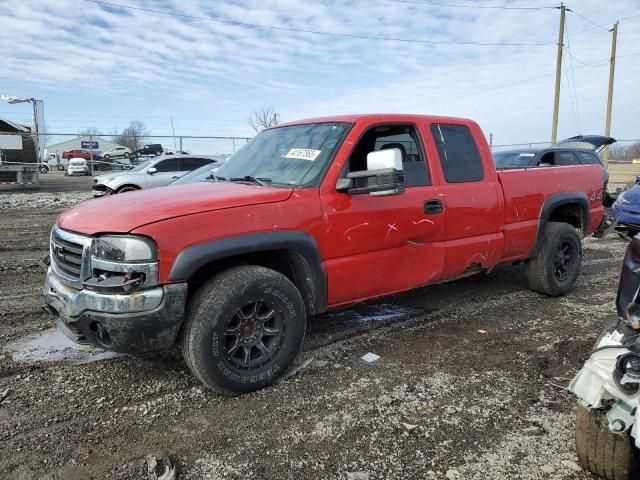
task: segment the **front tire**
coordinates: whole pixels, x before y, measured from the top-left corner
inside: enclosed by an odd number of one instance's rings
[[[581,240],[575,228],[567,223],[551,222],[547,224],[541,249],[537,256],[527,261],[526,268],[528,283],[531,290],[551,296],[558,296],[566,294],[573,289],[580,271],[582,258],[582,249]]]
[[[134,186],[128,185],[126,186],[120,187],[120,188],[116,190],[116,194],[124,193],[132,191],[136,191],[140,189]]]
[[[637,479],[640,472],[640,463],[637,451],[632,444],[632,439],[628,433],[614,434],[602,425],[598,413],[593,410],[589,410],[579,405],[576,410],[576,449],[580,463],[584,468],[606,480],[628,480]]]
[[[273,270],[257,266],[243,266],[231,268],[214,277],[199,289],[189,303],[181,340],[183,354],[187,364],[196,377],[209,388],[225,395],[237,395],[254,391],[274,383],[287,371],[301,348],[306,328],[306,311],[301,295],[293,283],[285,276]]]

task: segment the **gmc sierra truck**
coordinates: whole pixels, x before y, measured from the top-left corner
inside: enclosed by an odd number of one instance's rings
[[[242,394],[268,385],[280,378],[292,363],[302,345],[307,317],[341,306],[490,270],[498,264],[524,262],[530,288],[549,296],[561,295],[573,288],[581,267],[581,239],[595,231],[603,218],[603,183],[600,165],[586,165],[496,169],[485,137],[477,124],[470,120],[434,116],[377,114],[340,116],[299,121],[264,130],[213,174],[210,181],[130,193],[86,202],[61,214],[51,232],[49,267],[44,288],[45,307],[71,339],[110,350],[132,354],[166,349],[178,343],[192,372],[207,386],[226,395]]]

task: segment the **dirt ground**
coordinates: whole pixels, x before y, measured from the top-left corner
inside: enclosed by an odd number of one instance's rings
[[[588,351],[604,322],[614,315],[615,291],[625,243],[617,238],[585,241],[583,270],[576,291],[563,298],[550,298],[528,291],[520,266],[503,266],[487,275],[422,289],[311,319],[300,362],[314,360],[298,373],[270,388],[238,398],[225,398],[205,390],[189,373],[177,352],[140,358],[121,356],[83,363],[72,351],[49,359],[23,358],[9,347],[26,338],[51,337],[51,322],[41,308],[40,293],[44,272],[37,262],[46,254],[49,230],[59,210],[5,206],[0,212],[0,351],[0,393],[9,391],[0,405],[0,478],[31,479],[146,478],[144,459],[150,453],[167,452],[177,464],[179,479],[496,479],[591,479],[578,465],[573,442],[573,396],[563,388],[581,365],[579,357]],[[370,351],[382,358],[369,366],[359,358]],[[95,352],[79,352],[90,359]]]

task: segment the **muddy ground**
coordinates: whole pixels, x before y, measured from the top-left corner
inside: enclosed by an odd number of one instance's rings
[[[489,274],[420,290],[311,319],[301,361],[315,360],[291,378],[262,391],[238,398],[224,398],[206,390],[191,376],[177,353],[138,358],[122,356],[94,361],[94,351],[68,351],[49,357],[16,354],[15,342],[52,341],[50,320],[41,310],[39,294],[44,272],[37,262],[46,254],[48,233],[58,211],[45,208],[6,207],[0,211],[0,352],[0,393],[9,392],[0,405],[0,478],[32,479],[145,478],[144,456],[153,452],[166,451],[177,464],[179,479],[310,479],[321,478],[354,479],[434,478],[457,479],[591,479],[578,465],[573,442],[573,397],[563,388],[581,365],[579,357],[589,349],[603,324],[614,315],[615,290],[625,243],[617,238],[585,241],[584,268],[575,292],[563,298],[550,298],[528,291],[521,266],[503,266]],[[370,351],[382,357],[370,366],[359,358]]]

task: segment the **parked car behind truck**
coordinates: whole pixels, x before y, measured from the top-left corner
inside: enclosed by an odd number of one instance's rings
[[[94,197],[116,194],[168,185],[185,174],[205,165],[213,165],[218,162],[213,158],[204,156],[196,157],[178,155],[180,156],[163,156],[153,160],[148,160],[129,170],[116,173],[114,172],[100,176],[94,178],[94,183],[92,192]]]
[[[272,384],[286,372],[301,348],[308,317],[336,307],[490,270],[499,263],[525,262],[530,289],[549,295],[561,295],[572,289],[581,268],[581,237],[592,234],[603,217],[601,167],[588,165],[497,171],[482,131],[474,121],[456,118],[410,115],[350,115],[298,121],[262,131],[214,173],[217,180],[149,190],[89,201],[60,215],[51,234],[50,264],[44,288],[44,303],[63,331],[73,340],[120,352],[137,353],[166,349],[178,341],[191,371],[207,386],[224,394],[241,394]]]

